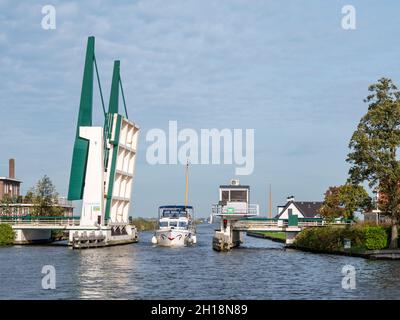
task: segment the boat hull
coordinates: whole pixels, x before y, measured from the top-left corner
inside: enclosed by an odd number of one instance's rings
[[[158,230],[155,232],[156,244],[160,246],[173,247],[179,247],[191,245],[195,242],[194,239],[194,235],[193,231],[189,230]]]

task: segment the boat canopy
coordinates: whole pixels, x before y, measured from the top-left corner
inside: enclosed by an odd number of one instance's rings
[[[193,211],[193,207],[192,206],[168,205],[166,206],[160,206],[159,208],[159,212],[161,217],[168,217],[173,218],[186,217],[189,213]]]
[[[159,209],[165,209],[163,208],[169,209],[174,208],[179,209],[183,209],[187,208],[189,209],[193,209],[193,207],[192,206],[176,205],[166,205],[164,206],[160,206]]]

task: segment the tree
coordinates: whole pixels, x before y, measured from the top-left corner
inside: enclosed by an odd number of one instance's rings
[[[1,206],[1,213],[4,215],[12,215],[13,213],[13,209],[12,204],[18,203],[17,202],[17,198],[9,195],[10,194],[4,194],[3,197],[0,202]]]
[[[26,194],[24,198],[23,196],[23,203],[33,203],[34,195],[32,190],[34,189],[32,187]]]
[[[357,129],[353,134],[349,144],[350,151],[347,160],[351,165],[349,172],[349,180],[356,185],[367,180],[370,187],[384,195],[385,200],[384,204],[378,202],[378,208],[385,214],[390,216],[392,225],[390,248],[398,248],[398,224],[400,216],[400,190],[399,186],[400,176],[400,163],[397,157],[397,150],[400,145],[400,93],[397,88],[390,79],[384,78],[380,78],[377,83],[370,86],[368,90],[372,93],[363,101],[369,104],[367,113],[363,116],[358,125]]]
[[[14,241],[15,236],[15,232],[13,230],[11,225],[7,224],[0,224],[0,246],[9,245],[11,245]]]
[[[366,190],[362,186],[358,185],[349,184],[345,184],[345,185],[329,187],[325,194],[324,202],[320,210],[321,215],[328,220],[332,220],[336,218],[342,217],[346,219],[354,219],[354,212],[358,210],[365,210],[370,209],[371,205],[371,199]]]
[[[31,190],[27,192],[27,197],[32,199],[33,207],[33,215],[38,216],[55,216],[63,214],[63,208],[58,206],[58,194],[50,178],[45,175],[42,179],[38,181],[35,187],[31,188]]]

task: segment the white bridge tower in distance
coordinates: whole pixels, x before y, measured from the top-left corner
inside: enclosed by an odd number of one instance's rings
[[[250,204],[250,186],[246,185],[241,185],[239,179],[232,179],[229,185],[221,185],[219,188],[219,203],[212,206],[212,215],[221,218],[220,230],[216,231],[213,237],[213,249],[220,251],[227,251],[240,245],[243,241],[243,236],[242,231],[236,230],[234,228],[234,224],[241,219],[257,216],[259,215],[259,208],[258,204]]]

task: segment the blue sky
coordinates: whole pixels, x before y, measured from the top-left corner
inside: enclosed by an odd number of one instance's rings
[[[384,75],[398,83],[400,78],[400,48],[395,37],[400,31],[397,14],[400,8],[399,1],[334,1],[312,0],[302,1],[212,0],[84,1],[53,2],[0,0],[0,175],[7,175],[8,158],[16,157],[17,175],[23,182],[24,192],[45,174],[50,176],[61,194],[66,194],[80,94],[86,41],[89,35],[96,36],[96,52],[104,94],[108,102],[113,59],[121,59],[121,73],[130,118],[141,127],[136,176],[131,214],[135,216],[156,216],[158,205],[184,202],[184,168],[179,165],[147,165],[145,155],[148,144],[145,140],[146,132],[153,128],[167,129],[169,119],[178,121],[178,128],[232,128],[255,129],[255,169],[252,175],[240,177],[241,182],[252,186],[252,202],[259,203],[264,215],[267,204],[267,184],[272,183],[274,206],[285,202],[286,196],[294,194],[297,200],[321,200],[328,186],[341,184],[346,180],[348,167],[345,161],[349,139],[367,107],[363,102],[369,85]],[[197,165],[190,169],[190,200],[200,217],[209,215],[211,204],[218,201],[218,186],[234,177],[234,165]],[[41,7],[46,4],[54,4],[57,14],[57,30],[43,30]],[[357,30],[341,29],[342,5],[351,4],[356,8]],[[98,91],[95,91],[95,122],[102,123]]]

